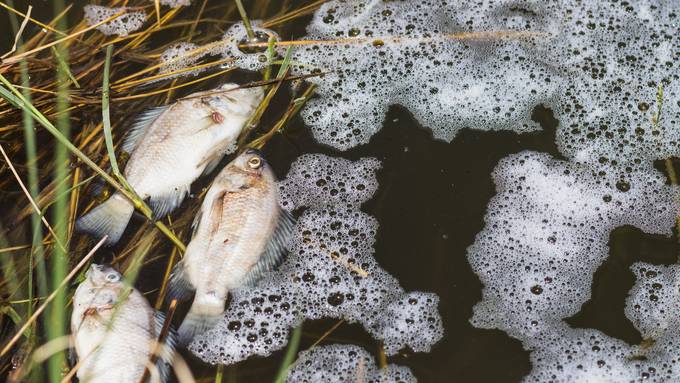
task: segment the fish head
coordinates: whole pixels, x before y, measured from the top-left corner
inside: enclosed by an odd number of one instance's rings
[[[86,275],[88,283],[95,287],[117,287],[123,284],[123,280],[122,275],[116,270],[110,266],[104,265],[92,264]]]
[[[242,189],[249,187],[261,182],[275,183],[275,177],[270,165],[267,162],[261,152],[255,149],[247,149],[228,164],[225,170],[225,176],[234,187]]]
[[[206,92],[205,96],[201,97],[201,102],[207,106],[213,111],[225,116],[232,114],[248,116],[258,107],[263,98],[263,92],[262,87],[239,88],[239,84],[228,83],[221,86],[214,91]]]
[[[110,266],[106,265],[92,264],[86,274],[86,279],[79,285],[73,298],[74,310],[72,320],[72,329],[79,328],[82,322],[89,318],[94,320],[89,324],[95,327],[99,325],[103,319],[111,318],[112,311],[125,289],[122,276],[119,272]]]

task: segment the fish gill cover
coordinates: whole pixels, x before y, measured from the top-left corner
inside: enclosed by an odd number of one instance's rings
[[[235,291],[223,318],[213,329],[194,339],[188,348],[202,359],[211,363],[231,364],[255,355],[265,356],[287,344],[289,329],[299,324],[304,320],[331,317],[361,323],[369,334],[383,341],[386,354],[393,355],[406,346],[415,351],[427,351],[443,336],[443,327],[437,308],[438,298],[435,294],[422,292],[405,292],[399,285],[398,281],[382,269],[373,258],[373,245],[378,227],[376,219],[360,210],[361,204],[371,198],[378,186],[375,173],[381,165],[376,159],[366,158],[355,162],[316,154],[306,154],[297,159],[286,178],[280,184],[283,208],[290,210],[305,209],[298,221],[289,255],[279,268],[265,276],[256,288],[243,288]]]

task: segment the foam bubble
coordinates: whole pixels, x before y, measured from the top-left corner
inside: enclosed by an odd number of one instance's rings
[[[99,23],[122,12],[125,12],[118,17],[95,28],[106,35],[113,35],[126,36],[130,33],[135,31],[142,27],[146,19],[146,14],[142,11],[137,11],[127,12],[127,7],[109,7],[94,5],[86,5],[84,8],[84,14],[87,24],[91,26]]]
[[[234,24],[227,30],[222,39],[222,44],[217,45],[213,52],[221,55],[226,58],[232,58],[236,60],[231,64],[237,66],[243,69],[255,71],[264,68],[267,64],[267,58],[265,52],[268,47],[251,48],[250,54],[238,47],[241,44],[249,41],[245,28],[242,22]],[[267,43],[270,36],[278,41],[279,37],[277,33],[271,30],[260,27],[261,21],[257,20],[252,20],[251,24],[255,37],[254,42],[263,43]],[[281,53],[280,47],[276,52]]]
[[[202,58],[209,53],[205,51],[198,50],[199,46],[195,44],[187,42],[180,42],[169,47],[161,54],[160,61],[162,65],[159,69],[159,73],[166,73],[175,72],[193,66]],[[199,69],[179,74],[175,74],[164,78],[172,78],[181,76],[194,75],[201,73],[203,69]]]
[[[160,0],[160,4],[176,8],[183,6],[187,6],[191,5],[191,0]]]
[[[331,345],[317,347],[309,351],[301,352],[297,361],[288,374],[286,381],[293,383],[315,383],[320,382],[331,383],[354,382],[395,383],[417,382],[415,378],[408,368],[394,365],[389,365],[382,369],[377,368],[373,357],[362,348],[352,345]]]
[[[621,174],[626,167],[636,167],[652,153],[665,156],[676,151],[679,135],[672,125],[680,119],[678,77],[674,62],[678,53],[677,16],[674,0],[660,1],[651,6],[645,1],[621,2],[613,0],[598,2],[578,2],[571,0],[535,1],[479,1],[471,8],[466,2],[433,0],[390,2],[374,0],[369,2],[349,1],[328,1],[316,12],[302,40],[327,40],[335,43],[304,45],[295,51],[293,72],[299,74],[317,70],[330,73],[307,80],[317,84],[317,98],[311,100],[301,113],[318,141],[343,150],[366,142],[381,128],[386,109],[394,103],[408,108],[425,127],[432,129],[435,138],[450,141],[462,129],[531,131],[538,128],[529,116],[536,105],[545,103],[556,111],[561,122],[557,135],[560,152],[577,161],[595,163],[603,157],[620,165],[614,170]],[[659,83],[666,85],[664,117],[655,128],[650,121],[657,111],[656,92]],[[257,69],[257,54],[248,55],[234,50],[230,54],[249,64],[243,66]]]
[[[476,327],[500,329],[523,342],[525,348],[531,350],[532,371],[525,381],[625,381],[639,379],[641,362],[634,360],[640,349],[591,329],[572,329],[563,320],[575,314],[589,298],[593,274],[608,255],[608,241],[611,230],[622,225],[634,225],[649,233],[670,235],[675,219],[673,188],[665,184],[663,176],[655,171],[632,173],[630,187],[622,190],[616,186],[617,177],[600,175],[590,166],[555,160],[544,154],[524,152],[502,160],[493,174],[498,193],[489,204],[484,227],[468,250],[468,260],[484,285],[483,298],[475,307],[471,321]],[[674,353],[665,353],[665,358],[673,358]],[[661,326],[653,325],[655,331]]]
[[[330,160],[328,156],[317,154],[310,154],[301,158],[294,164],[286,178],[280,183],[282,206],[290,211],[305,206],[318,208],[327,205],[336,205],[357,206],[369,200],[377,189],[378,183],[374,172],[380,168],[380,162],[373,158],[367,158],[354,162],[350,167],[346,161],[334,159]]]
[[[292,166],[287,178],[280,183],[283,206],[289,209],[307,207],[298,220],[289,255],[277,270],[266,275],[256,288],[244,288],[232,292],[232,299],[221,321],[211,330],[194,340],[189,349],[202,359],[211,363],[231,364],[253,355],[266,355],[285,346],[290,328],[296,326],[305,319],[342,318],[348,322],[360,322],[370,334],[384,342],[386,354],[391,355],[407,346],[416,351],[426,351],[443,336],[440,316],[437,311],[438,298],[432,293],[406,293],[394,278],[381,268],[373,257],[373,246],[378,228],[377,220],[359,209],[361,203],[369,199],[377,189],[376,172],[381,164],[374,159],[362,159],[356,162],[314,154],[300,156]]]
[[[380,128],[389,105],[399,104],[408,108],[424,127],[431,129],[435,138],[450,141],[459,130],[466,127],[487,130],[511,129],[522,133],[539,128],[530,118],[532,107],[554,95],[557,84],[548,80],[551,76],[549,68],[532,60],[526,48],[531,42],[493,37],[461,39],[462,33],[495,30],[546,30],[548,21],[540,13],[532,15],[489,1],[476,2],[474,8],[461,1],[418,1],[388,2],[374,0],[369,2],[335,1],[326,3],[316,12],[303,40],[326,40],[349,39],[347,43],[307,46],[296,51],[295,61],[303,64],[296,68],[301,73],[315,68],[328,73],[322,78],[308,79],[319,85],[316,92],[320,97],[311,101],[301,114],[318,141],[342,150],[366,143]]]

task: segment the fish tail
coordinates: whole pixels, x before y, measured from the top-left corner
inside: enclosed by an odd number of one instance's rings
[[[199,335],[205,332],[214,326],[219,319],[223,311],[223,305],[206,304],[204,303],[194,302],[191,307],[190,310],[180,326],[178,330],[179,340],[180,345],[185,346],[192,342],[194,337]]]
[[[134,210],[133,203],[120,193],[115,193],[106,201],[78,219],[76,223],[76,230],[89,233],[98,238],[108,235],[106,245],[113,245],[120,239],[129,221]]]

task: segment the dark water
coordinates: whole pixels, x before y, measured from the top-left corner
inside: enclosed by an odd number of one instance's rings
[[[517,382],[530,371],[529,352],[523,349],[521,343],[500,331],[473,328],[468,321],[472,314],[472,308],[481,298],[482,285],[467,263],[466,250],[482,227],[486,207],[495,190],[490,174],[500,159],[523,150],[546,152],[560,159],[555,143],[555,130],[558,124],[550,110],[540,106],[535,107],[533,118],[541,124],[542,130],[523,134],[504,131],[487,132],[465,129],[450,143],[433,140],[429,130],[419,125],[405,108],[393,106],[385,118],[383,129],[372,138],[370,143],[345,152],[339,152],[316,143],[301,119],[295,118],[284,133],[275,137],[263,151],[280,178],[284,177],[293,161],[303,153],[322,153],[352,159],[371,156],[383,161],[379,176],[380,187],[372,199],[362,207],[364,211],[376,217],[380,222],[375,255],[381,266],[397,278],[407,291],[418,290],[436,292],[441,299],[439,308],[445,325],[445,338],[428,353],[403,352],[387,361],[410,367],[420,382]],[[595,273],[591,299],[567,322],[574,327],[595,328],[631,344],[639,344],[643,339],[624,314],[624,300],[635,279],[628,266],[640,260],[656,264],[673,264],[679,249],[676,239],[646,234],[632,227],[620,227],[610,235],[610,256]],[[283,350],[267,358],[253,358],[226,369],[226,382],[233,378],[240,382],[272,381],[283,357]],[[322,343],[350,343],[362,346],[377,357],[379,346],[360,326],[344,323]],[[338,321],[329,319],[305,322],[301,350],[307,348]],[[145,292],[158,287],[165,262],[160,262],[143,271],[137,286]],[[279,116],[288,99],[284,91],[262,124],[265,128]],[[204,365],[184,352],[197,376],[212,376],[215,368]],[[289,33],[294,36],[302,36],[307,18],[297,20]],[[34,16],[45,20],[51,12],[47,6],[34,9]],[[99,260],[111,259],[118,249],[114,248],[97,254]],[[241,74],[229,78],[241,82],[257,77]],[[196,191],[208,181],[204,179],[192,188]],[[128,233],[140,226],[137,219]],[[213,87],[218,81],[202,86]],[[12,42],[2,41],[3,48]]]

